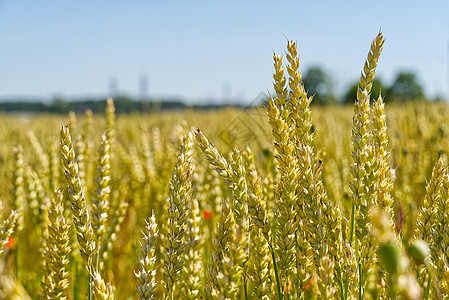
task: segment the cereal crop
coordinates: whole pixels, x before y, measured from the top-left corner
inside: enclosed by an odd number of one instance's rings
[[[371,99],[372,84],[385,40],[380,32],[373,41],[362,69],[357,96],[352,107],[313,106],[313,96],[303,87],[297,43],[289,41],[284,55],[273,54],[273,93],[264,107],[207,111],[166,112],[159,114],[116,115],[113,100],[108,99],[104,115],[93,115],[90,111],[66,116],[44,115],[3,115],[0,121],[0,299],[390,299],[449,299],[449,178],[447,160],[449,149],[449,108],[446,104],[415,102],[385,105],[383,98]],[[236,119],[243,130],[233,133],[225,126]]]

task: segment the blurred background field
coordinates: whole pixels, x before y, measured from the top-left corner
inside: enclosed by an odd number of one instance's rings
[[[102,279],[114,286],[116,299],[135,299],[136,277],[141,251],[142,231],[153,212],[160,231],[156,243],[156,298],[161,298],[165,291],[164,252],[168,247],[170,188],[174,167],[184,156],[178,156],[185,135],[198,129],[215,144],[225,159],[234,162],[233,151],[237,146],[251,160],[248,147],[253,151],[255,169],[260,176],[260,191],[274,241],[280,202],[285,198],[282,187],[278,153],[274,151],[273,134],[267,115],[270,95],[282,102],[273,88],[273,52],[286,55],[283,51],[286,38],[296,40],[301,60],[300,67],[305,91],[312,97],[312,128],[317,172],[321,172],[329,206],[341,212],[342,233],[335,242],[347,243],[354,194],[350,188],[351,180],[359,180],[350,170],[354,163],[355,103],[362,63],[374,34],[380,30],[387,38],[371,89],[371,104],[381,94],[384,98],[390,155],[386,154],[395,178],[392,192],[395,229],[405,250],[415,238],[419,216],[426,198],[433,197],[431,187],[437,186],[430,179],[437,161],[447,164],[449,149],[449,37],[448,2],[378,1],[374,10],[367,9],[366,3],[348,2],[232,1],[217,3],[198,1],[141,2],[81,1],[71,4],[46,0],[37,2],[0,1],[0,204],[1,220],[5,220],[11,210],[20,209],[20,216],[14,233],[0,252],[0,298],[17,293],[22,299],[43,298],[45,250],[50,207],[56,187],[63,189],[63,218],[72,226],[72,213],[62,155],[61,127],[68,125],[88,211],[93,214],[99,192],[101,165],[104,161],[103,133],[110,145],[111,166],[106,190],[110,190],[109,206],[104,213],[106,233],[97,242],[102,244],[102,257],[97,268]],[[191,163],[191,201],[198,201],[198,219],[189,214],[188,222],[196,223],[199,231],[193,248],[200,253],[199,274],[202,293],[211,271],[215,235],[224,203],[233,203],[233,192],[214,170],[199,147],[194,142]],[[71,250],[68,255],[69,287],[64,290],[69,299],[90,299],[89,282],[92,278],[86,271],[73,225],[69,231]],[[265,270],[266,298],[281,297],[281,289],[289,287],[288,278],[276,283],[267,252]],[[378,286],[358,278],[371,294],[377,286],[384,294],[397,292],[385,287],[386,274],[376,261]],[[345,260],[344,272],[336,271],[332,287],[343,299],[342,274],[351,274],[348,252],[340,251]],[[420,286],[435,296],[440,290],[427,288],[424,270],[412,262]],[[244,275],[232,283],[244,284],[251,294],[258,289],[254,277]],[[305,285],[293,287],[300,296],[317,290],[317,280],[307,292]],[[246,249],[240,234],[231,235],[237,249]],[[444,211],[439,218],[434,224],[444,227],[448,215]],[[435,194],[447,195],[448,181]],[[445,272],[444,289],[449,290],[449,271]],[[356,293],[356,287],[349,286],[346,278],[346,292]],[[245,269],[246,260],[239,272],[256,272]],[[435,242],[427,240],[436,254]],[[299,162],[300,141],[295,153]],[[362,77],[375,70],[362,70]],[[434,202],[428,209],[432,212],[437,209]],[[248,292],[239,286],[238,295]],[[293,134],[288,143],[298,142]],[[298,184],[297,195],[304,193]],[[303,230],[297,226],[296,235]]]
[[[165,112],[160,114],[143,114],[118,115],[116,119],[111,172],[111,219],[121,202],[129,205],[123,212],[124,218],[117,229],[116,241],[109,257],[106,278],[116,287],[117,299],[132,295],[136,283],[133,273],[138,263],[140,231],[152,211],[162,217],[169,190],[169,182],[176,158],[181,136],[190,128],[200,128],[217,146],[226,157],[236,145],[242,149],[247,145],[252,148],[258,170],[263,178],[276,177],[271,139],[264,108],[254,108],[246,110],[229,108],[210,111]],[[73,114],[67,115],[3,115],[0,122],[0,155],[1,185],[0,195],[6,212],[11,203],[14,189],[15,163],[13,149],[20,144],[23,149],[25,216],[25,228],[15,237],[17,249],[7,250],[4,271],[8,274],[12,273],[31,295],[40,293],[41,270],[35,263],[41,261],[40,245],[43,240],[41,225],[45,224],[45,209],[51,196],[50,185],[65,186],[58,150],[58,133],[62,124],[68,124],[72,130],[73,138],[82,180],[85,184],[88,203],[94,194],[94,174],[97,163],[100,137],[107,125],[105,116],[101,114]],[[388,130],[391,146],[391,163],[396,175],[393,193],[396,213],[404,216],[402,233],[404,237],[411,236],[416,226],[417,211],[424,199],[426,181],[430,176],[434,165],[440,156],[446,157],[449,152],[448,132],[449,107],[442,103],[411,102],[404,104],[391,104],[386,107]],[[342,215],[349,217],[351,201],[349,195],[349,169],[351,162],[351,130],[353,109],[349,107],[317,106],[312,109],[316,145],[319,157],[323,159],[323,179],[330,201],[342,204]],[[202,219],[201,233],[209,237],[217,219],[222,199],[230,196],[230,192],[209,166],[202,153],[195,146],[194,153],[193,195],[199,202]],[[77,294],[82,298],[85,278],[81,266],[76,263],[80,258],[76,251],[72,251],[73,260],[71,268],[81,274],[77,284],[71,283],[72,295]],[[13,256],[14,251],[19,251],[17,265],[7,258]],[[48,173],[54,167],[53,179]],[[267,189],[271,182],[262,182]],[[212,217],[206,221],[205,216],[210,213]]]

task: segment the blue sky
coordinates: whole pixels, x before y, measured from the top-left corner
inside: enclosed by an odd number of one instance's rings
[[[56,96],[72,97],[95,96],[107,96],[110,92],[110,82],[115,81],[119,91],[131,95],[139,95],[139,80],[146,78],[148,82],[148,94],[152,97],[177,97],[199,103],[211,98],[218,102],[226,98],[233,99],[242,98],[249,102],[262,92],[272,89],[272,52],[283,53],[287,37],[298,42],[302,70],[314,65],[320,65],[333,77],[336,93],[341,93],[358,77],[371,42],[381,28],[386,40],[378,71],[379,77],[389,84],[399,70],[416,71],[428,96],[449,95],[449,1],[312,1],[92,1],[0,0],[0,98],[15,96],[50,98]]]

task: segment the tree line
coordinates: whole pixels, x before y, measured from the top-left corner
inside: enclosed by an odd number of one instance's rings
[[[321,67],[315,66],[307,69],[304,73],[303,80],[304,86],[309,95],[313,95],[314,99],[312,103],[316,105],[333,105],[338,104],[349,105],[355,102],[358,85],[358,80],[351,85],[342,96],[337,97],[334,91],[334,84],[330,75]],[[41,101],[4,101],[0,102],[0,111],[7,112],[43,112],[54,113],[83,112],[89,109],[94,112],[103,112],[105,105],[105,99],[86,99],[79,101],[68,101],[62,98],[56,98],[48,104]],[[384,84],[380,79],[374,79],[372,89],[372,99],[377,99],[380,91],[385,102],[397,102],[419,100],[426,100],[422,86],[414,72],[399,72],[391,84],[389,85]],[[187,108],[200,109],[212,109],[231,105],[227,104],[188,105],[181,100],[177,99],[166,99],[158,101],[150,100],[138,101],[130,97],[121,95],[114,99],[116,107],[117,113],[148,112],[158,112],[162,110],[183,110]]]
[[[107,102],[105,98],[70,101],[58,97],[47,103],[37,100],[33,101],[9,100],[0,101],[0,112],[23,112],[38,113],[42,112],[46,113],[65,114],[71,112],[82,113],[90,109],[94,113],[103,113]],[[126,96],[121,95],[113,98],[117,114],[142,113],[156,113],[167,110],[174,111],[182,111],[186,109],[205,110],[218,108],[228,106],[240,106],[238,105],[225,105],[215,104],[193,105],[188,105],[181,100],[177,99],[166,99],[158,100],[154,99],[146,100],[139,100]]]
[[[351,104],[355,102],[358,85],[358,80],[353,83],[341,97],[339,100],[335,94],[333,88],[333,82],[330,76],[320,67],[311,67],[304,73],[303,80],[304,86],[309,95],[314,95],[313,103],[322,105],[327,104],[334,104],[338,103],[345,104]],[[379,79],[374,79],[372,89],[372,99],[378,99],[380,91],[385,102],[396,102],[420,100],[425,100],[427,99],[424,94],[422,85],[419,81],[415,73],[402,71],[396,74],[395,78],[391,84],[387,85]]]

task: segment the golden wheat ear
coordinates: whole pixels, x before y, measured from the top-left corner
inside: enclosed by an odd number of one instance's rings
[[[41,284],[45,300],[46,299],[67,299],[66,290],[68,289],[70,282],[70,274],[67,269],[69,262],[69,256],[71,249],[70,245],[69,230],[70,226],[67,222],[64,216],[63,195],[60,190],[56,190],[51,200],[48,215],[49,222],[48,227],[48,233],[44,255],[45,266],[44,269],[44,276]]]
[[[19,145],[13,149],[14,164],[13,179],[13,186],[11,190],[11,208],[16,211],[19,215],[17,222],[17,226],[16,231],[19,232],[23,230],[24,226],[24,222],[23,211],[25,211],[25,200],[24,173],[24,169],[23,148]]]
[[[192,194],[191,188],[192,165],[191,159],[192,159],[193,134],[190,131],[184,138],[180,150],[170,183],[170,192],[168,214],[168,232],[167,241],[164,253],[164,278],[166,295],[173,299],[175,293],[175,289],[179,279],[182,270],[184,266],[184,259],[186,243],[186,235],[188,211],[188,204],[191,200]]]
[[[99,244],[106,235],[107,229],[106,223],[109,218],[109,208],[111,188],[110,184],[111,178],[111,171],[110,173],[111,164],[110,145],[106,134],[103,133],[99,150],[99,154],[97,170],[97,175],[95,179],[96,190],[95,191],[95,195],[92,199],[91,203],[92,211],[92,226],[97,244]],[[98,251],[96,260],[97,268],[98,266],[98,262],[104,254]],[[97,248],[100,250],[105,250],[100,247]]]
[[[68,127],[62,126],[60,133],[60,149],[63,159],[63,163],[64,171],[67,183],[67,189],[71,205],[74,226],[77,232],[77,238],[81,247],[80,252],[85,262],[86,268],[92,267],[93,260],[92,256],[96,248],[95,242],[93,238],[93,232],[90,215],[87,209],[87,202],[84,195],[80,177],[79,177],[74,148],[73,148],[71,136]]]
[[[5,245],[9,242],[12,235],[16,226],[19,216],[18,212],[13,210],[14,211],[11,211],[8,217],[0,223],[0,255],[3,253]]]
[[[349,281],[358,282],[358,292],[363,295],[367,282],[368,271],[372,268],[376,260],[375,251],[376,243],[369,234],[369,215],[368,210],[369,206],[373,204],[374,177],[371,169],[369,168],[372,164],[374,159],[372,143],[372,135],[370,131],[371,122],[370,115],[370,92],[378,61],[384,42],[384,37],[380,32],[372,43],[360,79],[359,86],[357,92],[357,98],[354,104],[354,114],[352,128],[352,158],[353,162],[350,168],[351,177],[349,186],[351,192],[352,204],[351,217],[349,231],[349,246],[356,249],[355,256],[359,264],[359,269],[358,276],[349,271],[345,276],[351,278]],[[348,279],[346,279],[345,288],[347,295],[348,288]],[[352,288],[351,293],[357,293]]]
[[[141,244],[141,253],[139,261],[139,269],[134,273],[138,283],[136,287],[136,292],[140,300],[151,300],[155,299],[155,291],[157,286],[156,275],[156,254],[158,230],[154,215],[153,213],[146,223],[146,227],[144,232],[142,232],[143,236]]]

